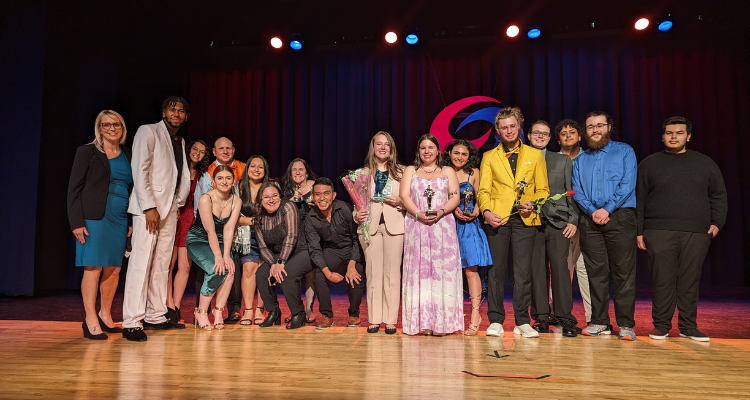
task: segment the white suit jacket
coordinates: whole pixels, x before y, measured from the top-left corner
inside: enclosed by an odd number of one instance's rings
[[[156,208],[161,219],[166,219],[174,201],[178,207],[185,204],[190,188],[190,176],[188,162],[184,150],[184,139],[181,144],[183,155],[183,169],[178,193],[174,193],[177,180],[177,169],[169,132],[164,121],[155,124],[143,125],[137,131],[133,142],[131,163],[133,178],[133,190],[129,202],[128,212],[135,215],[142,215],[144,210]]]

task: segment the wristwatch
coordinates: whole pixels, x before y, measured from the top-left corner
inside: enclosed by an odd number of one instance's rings
[[[285,263],[286,262],[282,259],[280,258],[276,260],[276,264],[279,264],[284,265]]]

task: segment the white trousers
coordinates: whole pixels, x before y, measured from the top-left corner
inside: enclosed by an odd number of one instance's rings
[[[178,217],[178,209],[174,204],[167,217],[160,221],[159,231],[155,234],[149,233],[146,228],[145,215],[133,215],[132,251],[128,263],[124,292],[123,311],[123,328],[131,328],[142,327],[141,320],[156,324],[166,322],[166,300],[169,268],[174,244]]]
[[[580,232],[578,229],[575,234],[570,239],[570,244],[568,260],[568,264],[572,283],[573,277],[573,273],[576,272],[578,277],[579,290],[583,301],[586,320],[587,323],[591,321],[592,310],[591,307],[591,301],[588,277],[582,253],[581,252],[579,241],[580,236]]]

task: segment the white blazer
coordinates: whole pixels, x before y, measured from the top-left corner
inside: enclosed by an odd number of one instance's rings
[[[140,126],[134,138],[131,163],[133,178],[133,190],[129,202],[128,212],[135,215],[143,215],[143,210],[156,208],[161,219],[166,219],[174,201],[178,208],[185,204],[190,188],[190,176],[188,164],[184,149],[184,139],[181,144],[183,155],[183,169],[178,194],[174,190],[177,180],[177,169],[169,132],[164,122]]]

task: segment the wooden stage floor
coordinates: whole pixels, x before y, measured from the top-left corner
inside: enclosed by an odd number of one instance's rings
[[[329,399],[411,398],[450,399],[475,398],[573,398],[664,399],[750,398],[750,339],[713,338],[709,344],[678,338],[656,341],[640,335],[635,342],[619,341],[616,336],[564,338],[557,333],[542,334],[540,339],[526,339],[506,331],[505,338],[452,336],[436,337],[397,335],[367,334],[365,328],[334,327],[326,331],[317,331],[311,326],[292,331],[277,327],[264,328],[229,325],[222,331],[181,330],[150,332],[148,343],[132,343],[113,333],[107,341],[92,341],[81,338],[81,322],[2,320],[0,326],[0,398],[24,399],[159,398],[212,398],[217,399],[262,398]]]

